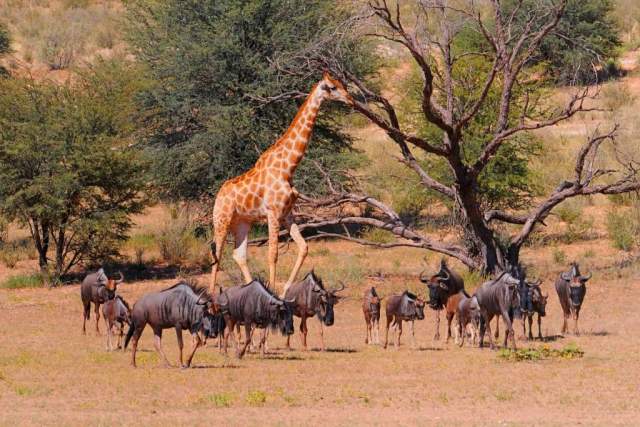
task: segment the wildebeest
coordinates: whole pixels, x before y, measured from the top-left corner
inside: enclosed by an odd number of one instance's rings
[[[312,271],[307,274],[303,280],[292,285],[288,288],[283,299],[295,302],[293,314],[301,318],[300,329],[302,345],[305,350],[307,349],[307,318],[315,316],[319,319],[320,327],[321,349],[323,352],[325,348],[323,334],[323,325],[330,326],[334,324],[334,305],[338,303],[340,297],[335,294],[345,289],[343,283],[339,289],[329,290],[325,289],[321,279]],[[287,348],[290,348],[290,335],[287,335]]]
[[[520,303],[518,289],[519,280],[510,275],[509,273],[503,272],[496,278],[482,284],[475,294],[481,311],[480,335],[480,341],[479,346],[483,348],[483,342],[485,330],[488,330],[490,345],[493,350],[494,346],[493,339],[491,334],[490,323],[494,316],[498,315],[502,316],[506,329],[504,345],[507,346],[507,341],[510,336],[513,348],[516,348],[515,338],[512,324],[514,313],[519,307]]]
[[[205,289],[199,289],[192,283],[181,281],[173,286],[158,292],[149,293],[140,298],[134,305],[131,316],[131,323],[125,341],[125,349],[132,338],[132,349],[131,362],[132,366],[136,367],[136,352],[139,339],[146,325],[150,325],[154,333],[154,344],[157,351],[161,356],[165,366],[170,366],[161,344],[162,330],[175,327],[180,354],[180,365],[184,368],[189,367],[196,350],[201,343],[198,333],[203,328],[205,336],[215,338],[224,328],[224,323],[209,312],[212,300]],[[185,364],[183,361],[183,347],[182,330],[188,330],[192,337],[192,347]]]
[[[86,322],[90,317],[90,313],[91,303],[93,302],[95,306],[96,328],[96,333],[99,333],[100,305],[105,303],[106,301],[114,298],[117,286],[123,282],[124,278],[121,272],[119,273],[120,277],[119,280],[109,279],[101,267],[97,272],[91,273],[86,276],[83,281],[80,288],[83,307],[83,334],[86,334]]]
[[[107,330],[107,351],[111,351],[113,349],[112,342],[112,330],[114,326],[117,326],[119,331],[117,345],[116,349],[120,349],[124,332],[124,324],[130,325],[130,306],[120,295],[116,295],[115,298],[106,301],[102,307],[102,312],[105,322]]]
[[[451,324],[457,309],[458,302],[463,295],[469,297],[464,288],[464,280],[447,266],[446,261],[442,259],[440,265],[440,270],[434,275],[430,277],[425,276],[424,271],[420,274],[420,281],[426,284],[429,290],[429,306],[436,311],[436,332],[433,340],[439,340],[440,310],[446,309],[447,324],[447,342],[451,336]],[[453,297],[453,300],[449,300]]]
[[[556,281],[555,286],[563,312],[563,324],[561,333],[565,333],[568,331],[567,320],[571,315],[574,320],[574,334],[579,335],[578,321],[580,311],[586,292],[586,282],[592,277],[591,273],[587,276],[581,276],[578,263],[573,262],[568,272],[562,272]]]
[[[379,325],[381,301],[382,299],[377,293],[375,287],[366,290],[363,297],[363,303],[362,308],[367,329],[365,339],[365,344],[373,343],[380,344],[379,335]]]
[[[472,328],[472,343],[475,344],[479,329],[481,318],[481,312],[476,296],[470,297],[463,296],[458,303],[457,316],[456,314],[459,340],[459,346],[463,347],[467,328],[470,324]]]
[[[395,295],[389,296],[385,304],[386,320],[386,331],[384,348],[387,349],[388,341],[389,328],[393,321],[393,327],[398,329],[397,339],[395,344],[396,348],[399,348],[402,331],[402,321],[407,321],[411,322],[412,345],[415,349],[415,344],[414,321],[424,319],[424,301],[407,290],[400,295]]]
[[[256,327],[265,330],[262,335],[260,346],[263,353],[266,335],[266,328],[279,329],[283,335],[290,335],[294,332],[293,321],[293,314],[295,305],[292,301],[280,299],[257,278],[249,283],[241,286],[234,286],[223,291],[217,298],[217,303],[225,317],[227,328],[224,338],[224,350],[227,351],[229,337],[233,334],[236,324],[245,325],[245,342],[241,350],[235,340],[237,357],[241,359],[251,341],[252,328]]]
[[[534,284],[529,285],[529,298],[531,302],[531,309],[523,312],[523,333],[525,337],[527,337],[526,328],[526,324],[528,321],[529,328],[528,339],[533,339],[532,326],[533,318],[536,313],[538,314],[538,337],[541,341],[543,338],[541,331],[541,317],[546,316],[546,306],[549,295],[541,291],[540,285],[541,281]]]

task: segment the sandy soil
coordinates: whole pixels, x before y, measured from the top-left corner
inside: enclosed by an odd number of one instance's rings
[[[582,359],[529,362],[506,362],[494,351],[434,342],[434,314],[429,309],[426,320],[416,323],[417,350],[411,349],[407,326],[400,350],[365,345],[360,300],[364,288],[375,284],[384,296],[408,286],[423,293],[412,271],[383,280],[365,279],[358,284],[348,283],[347,298],[336,307],[336,324],[324,333],[329,351],[284,351],[284,337],[274,335],[269,342],[274,352],[264,359],[254,353],[240,361],[222,356],[212,344],[196,353],[194,370],[161,369],[152,345],[150,329],[143,334],[138,369],[129,368],[129,354],[105,351],[104,324],[100,324],[102,335],[81,335],[81,308],[78,285],[49,290],[39,289],[0,291],[0,425],[150,424],[300,425],[309,424],[344,425],[414,425],[456,423],[479,425],[512,424],[558,425],[562,424],[625,425],[640,423],[640,364],[638,331],[640,320],[628,302],[640,300],[640,265],[636,264],[619,271],[606,268],[600,259],[591,262],[595,269],[583,311],[582,336],[558,336],[561,321],[559,304],[550,282],[555,272],[547,272],[544,287],[551,295],[542,333],[551,338],[544,344],[559,349],[573,342],[586,352]],[[144,293],[174,284],[174,280],[128,283],[121,287],[121,294],[132,303]],[[174,332],[166,330],[164,342],[171,361],[178,359]],[[407,253],[368,251],[370,263]],[[310,323],[310,346],[318,346],[318,326],[315,320]],[[329,268],[314,255],[307,265],[318,264],[321,273]],[[518,346],[541,346],[541,342],[528,343],[521,339]],[[291,341],[299,348],[298,336]],[[515,332],[522,334],[519,322]]]

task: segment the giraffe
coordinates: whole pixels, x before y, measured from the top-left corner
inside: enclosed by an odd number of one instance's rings
[[[232,233],[235,239],[233,258],[240,268],[245,282],[249,283],[252,279],[247,263],[248,234],[253,223],[266,221],[268,228],[268,248],[269,282],[270,286],[276,286],[276,267],[278,256],[278,236],[281,225],[288,227],[290,236],[298,247],[297,259],[289,277],[282,291],[282,296],[295,279],[306,257],[308,250],[307,245],[293,219],[291,212],[299,193],[293,186],[292,180],[294,172],[304,156],[319,109],[324,100],[337,100],[353,107],[354,101],[341,83],[324,71],[322,80],[315,85],[300,108],[286,132],[260,156],[253,168],[241,175],[226,181],[221,187],[216,197],[213,212],[214,238],[211,249],[213,261],[210,289],[214,294],[220,260],[228,231]]]

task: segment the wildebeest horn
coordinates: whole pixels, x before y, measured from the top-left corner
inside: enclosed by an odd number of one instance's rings
[[[116,279],[116,284],[119,284],[124,282],[124,276],[122,272],[120,270],[118,273],[120,277],[117,281]]]
[[[534,287],[538,286],[542,283],[542,279],[538,278],[538,279],[530,283],[530,286],[534,286]]]
[[[592,276],[592,272],[590,272],[588,276],[580,276],[580,280],[582,281],[586,281],[590,280],[590,279]]]
[[[346,288],[345,284],[341,281],[339,281],[339,283],[341,287],[338,289],[336,289],[330,292],[333,294],[334,294],[343,290]]]
[[[294,296],[293,298],[289,299],[285,299],[284,301],[290,303],[294,303],[296,299]]]
[[[446,277],[442,278],[443,280],[448,281],[450,279],[450,275],[447,270],[443,269],[441,269],[441,273],[447,274],[446,275]]]
[[[561,278],[566,281],[571,281],[572,278],[571,273],[563,272],[561,274]]]
[[[419,279],[421,282],[426,283],[428,280],[428,276],[425,276],[426,270],[423,270],[420,274]]]

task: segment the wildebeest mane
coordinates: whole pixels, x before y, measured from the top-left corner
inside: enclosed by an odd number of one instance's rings
[[[118,295],[116,295],[116,298],[121,301],[124,306],[125,306],[130,312],[131,308],[124,298],[122,296]]]
[[[183,285],[189,287],[195,294],[204,299],[208,302],[212,302],[213,300],[212,296],[210,295],[209,291],[206,287],[202,287],[198,285],[198,283],[194,280],[180,280],[179,282],[171,286],[160,291],[161,292],[165,292],[173,290],[178,287]]]

